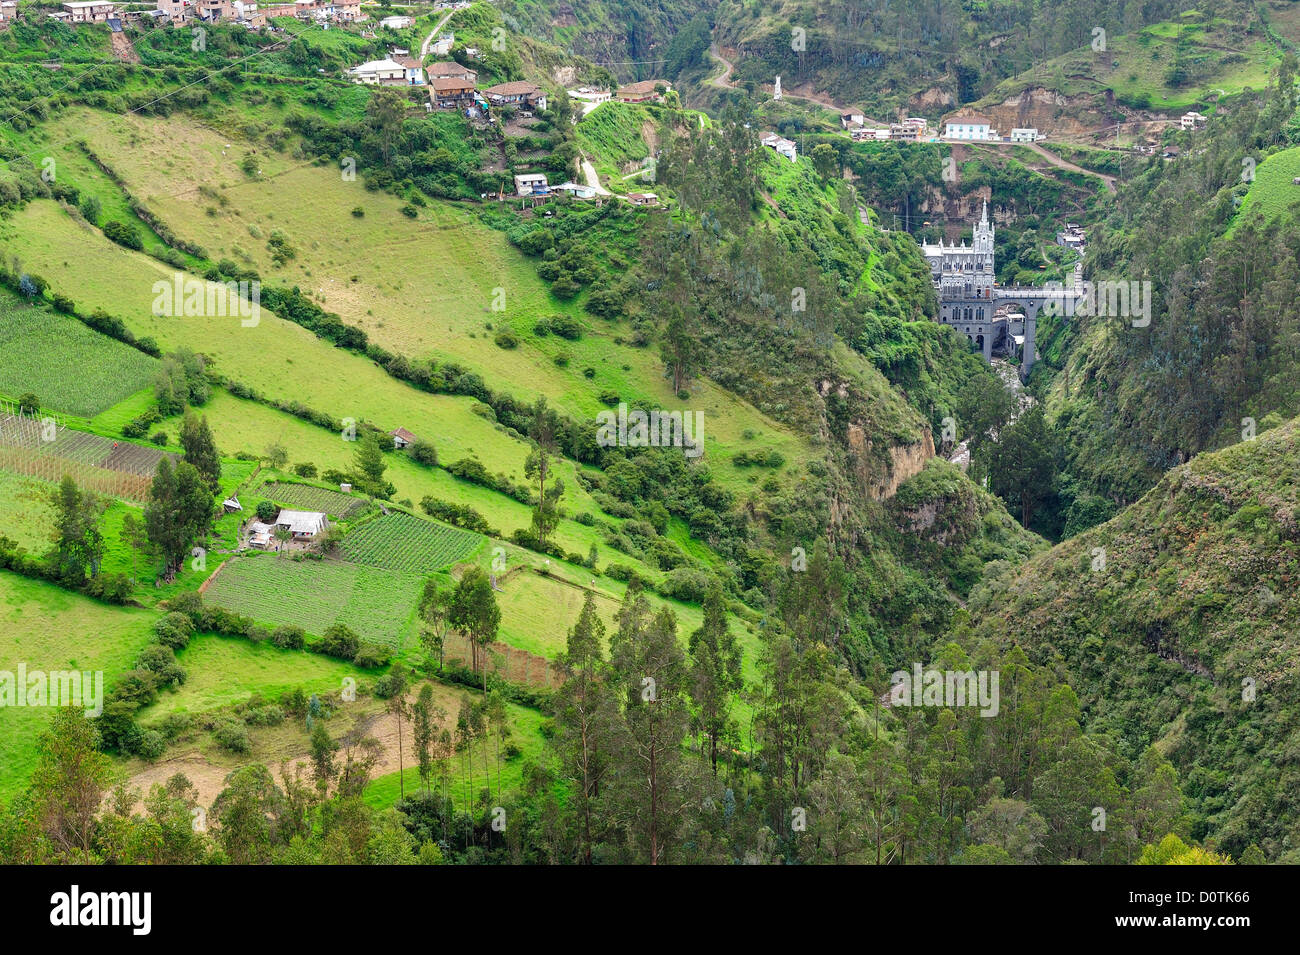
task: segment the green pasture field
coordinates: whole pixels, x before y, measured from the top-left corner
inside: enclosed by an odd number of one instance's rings
[[[205,600],[268,625],[297,625],[318,636],[335,622],[345,624],[366,641],[401,649],[414,633],[414,613],[422,588],[421,578],[334,560],[294,560],[271,553],[242,556],[227,561],[206,591]]]
[[[118,674],[130,668],[140,650],[151,641],[150,626],[158,615],[141,609],[109,606],[64,590],[52,584],[0,571],[0,670],[16,673],[21,662],[29,672],[40,670],[102,671],[106,691]],[[52,708],[0,708],[0,799],[8,799],[26,787],[37,759],[36,742],[52,716]]]

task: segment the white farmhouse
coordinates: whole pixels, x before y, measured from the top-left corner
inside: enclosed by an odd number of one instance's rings
[[[309,539],[326,530],[328,526],[328,520],[326,514],[319,512],[311,512],[282,509],[275,520],[275,528],[288,530],[294,540],[302,540]]]
[[[1012,142],[1035,142],[1040,138],[1037,128],[1012,128],[1010,138]]]

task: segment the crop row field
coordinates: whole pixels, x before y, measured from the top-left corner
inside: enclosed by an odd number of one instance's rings
[[[6,293],[0,293],[0,392],[15,398],[28,393],[37,395],[43,408],[90,418],[149,385],[159,366],[157,360],[131,347],[96,332],[71,317],[33,307]]]
[[[364,499],[325,488],[321,488],[310,485],[286,482],[274,482],[264,486],[261,491],[262,495],[277,503],[297,509],[321,512],[343,521],[364,510],[367,505]]]
[[[293,560],[270,554],[235,557],[222,566],[205,593],[205,600],[270,626],[297,625],[318,636],[336,622],[348,626],[364,640],[400,649],[414,632],[414,613],[423,585],[420,577],[334,560]]]
[[[343,549],[346,559],[357,564],[400,572],[426,575],[472,556],[484,540],[481,535],[400,512],[391,512],[361,524],[344,538]]]

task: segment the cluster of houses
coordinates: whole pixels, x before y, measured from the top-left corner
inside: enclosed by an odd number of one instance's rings
[[[61,4],[61,8],[48,14],[50,18],[71,24],[103,23],[120,30],[121,24],[148,20],[179,25],[193,21],[241,23],[251,28],[264,27],[270,17],[295,17],[302,20],[340,22],[362,22],[369,18],[361,9],[361,0],[297,0],[265,6],[239,0],[156,0],[155,9],[119,9],[118,4],[97,0],[72,0]],[[16,1],[4,0],[0,13],[0,22],[16,17]]]
[[[282,537],[287,536],[289,541],[301,544],[311,543],[327,530],[329,525],[327,516],[323,513],[285,509],[281,509],[273,522],[269,524],[255,518],[249,521],[245,527],[248,546],[255,549],[269,550],[273,548],[277,539],[277,531]]]
[[[348,70],[348,76],[353,82],[371,85],[402,86],[425,85],[425,71],[419,58],[410,55],[410,51],[403,48],[392,48],[388,57],[381,60],[370,61]]]
[[[347,77],[356,83],[389,86],[428,86],[430,109],[468,111],[477,110],[488,116],[490,107],[510,105],[526,111],[547,109],[547,92],[537,84],[526,81],[512,81],[478,89],[476,70],[452,60],[441,60],[425,66],[407,50],[394,47],[387,58],[361,64],[347,71]],[[445,55],[450,48],[450,42],[442,45],[434,44],[435,55]]]
[[[928,127],[927,121],[920,117],[908,117],[897,123],[891,124],[887,127],[870,128],[865,125],[865,117],[861,112],[852,111],[840,114],[841,126],[847,131],[854,142],[873,140],[920,141],[924,138]]]
[[[1086,250],[1087,243],[1084,229],[1076,223],[1066,222],[1062,230],[1057,232],[1056,239],[1057,245],[1071,249],[1082,255]]]

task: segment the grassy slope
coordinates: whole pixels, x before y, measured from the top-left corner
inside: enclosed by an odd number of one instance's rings
[[[106,686],[115,675],[129,668],[138,652],[150,641],[149,625],[156,616],[148,611],[105,606],[43,582],[29,580],[4,571],[0,572],[0,670],[15,674],[20,663],[24,663],[28,671],[73,669],[103,671]],[[36,739],[51,717],[51,709],[0,708],[3,730],[0,734],[0,797],[9,797],[24,787],[36,762]]]
[[[1241,221],[1257,212],[1270,220],[1279,217],[1291,206],[1300,200],[1300,186],[1293,184],[1292,180],[1300,175],[1300,146],[1274,152],[1255,168],[1255,178],[1238,211],[1237,221]],[[1226,234],[1231,237],[1231,227]]]
[[[1151,108],[1163,110],[1187,109],[1216,95],[1238,93],[1247,88],[1262,88],[1282,53],[1260,33],[1241,34],[1239,25],[1217,18],[1204,23],[1188,21],[1155,24],[1132,34],[1108,37],[1105,52],[1095,52],[1089,47],[1048,60],[999,85],[971,108],[1000,103],[1030,87],[1043,86],[1069,96],[1083,96],[1111,90],[1122,100],[1130,102],[1143,95],[1149,98]],[[1194,68],[1190,80],[1181,86],[1169,85],[1167,74],[1179,48],[1181,36],[1183,62]]]

